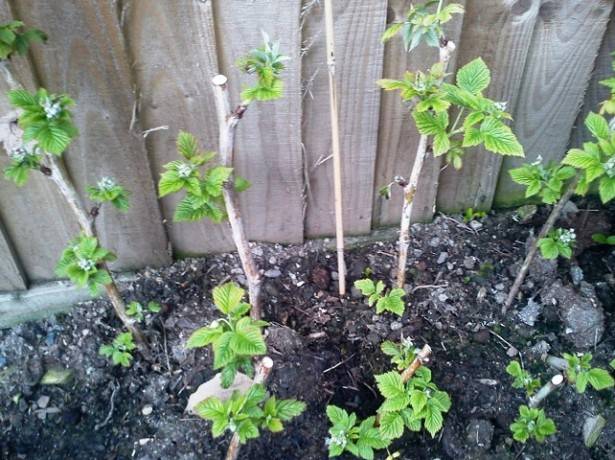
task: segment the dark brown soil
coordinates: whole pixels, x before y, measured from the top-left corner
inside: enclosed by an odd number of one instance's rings
[[[414,225],[408,282],[414,291],[403,319],[389,314],[377,316],[354,291],[342,300],[337,295],[335,254],[314,241],[303,246],[260,245],[253,251],[267,276],[263,294],[269,329],[269,353],[276,363],[268,388],[280,397],[299,397],[309,408],[280,434],[266,434],[242,448],[240,459],[325,459],[328,424],[324,410],[330,402],[367,417],[380,405],[373,376],[389,369],[378,345],[384,340],[410,336],[418,346],[428,342],[433,349],[433,379],[452,396],[453,407],[445,419],[445,429],[434,439],[425,433],[407,435],[392,446],[406,459],[458,459],[467,458],[600,459],[615,458],[615,414],[612,391],[578,393],[568,386],[550,397],[544,407],[557,424],[559,432],[542,445],[513,443],[508,428],[525,396],[513,388],[505,370],[512,347],[521,352],[527,365],[547,378],[552,374],[542,362],[530,360],[530,348],[544,339],[553,354],[574,350],[565,337],[555,306],[547,306],[534,328],[521,323],[513,310],[503,319],[499,310],[512,281],[511,271],[522,257],[529,229],[545,220],[540,214],[529,224],[518,224],[511,213],[490,216],[476,229],[448,217],[440,217],[431,225]],[[217,316],[210,299],[211,288],[227,280],[243,281],[236,255],[226,254],[199,259],[187,259],[161,270],[144,270],[124,292],[127,300],[158,301],[165,307],[158,315],[149,316],[143,326],[157,353],[153,364],[138,357],[130,369],[114,367],[97,354],[100,345],[111,340],[120,325],[104,299],[79,305],[69,314],[0,332],[0,459],[222,459],[229,437],[211,439],[208,423],[183,413],[188,396],[196,387],[213,376],[210,350],[187,351],[183,346],[188,335]],[[613,330],[615,251],[610,247],[581,248],[577,260],[588,282],[595,288],[606,312],[606,334],[594,349],[595,363],[604,366],[615,355]],[[351,282],[361,277],[369,266],[375,278],[391,283],[395,257],[395,244],[379,242],[351,250],[347,259]],[[541,288],[559,278],[565,285],[571,284],[569,261],[557,266],[537,266],[524,288],[524,297],[537,296]],[[581,431],[586,415],[600,413],[609,421],[595,448],[585,448]],[[74,370],[73,382],[63,386],[45,386],[38,383],[46,369],[58,365]],[[471,421],[478,419],[493,429],[493,436],[483,448],[476,445],[483,433],[474,432]],[[580,211],[572,216],[572,224],[587,234],[587,213]],[[50,398],[44,410],[37,405],[42,395]],[[145,405],[154,407],[150,415],[141,414]]]

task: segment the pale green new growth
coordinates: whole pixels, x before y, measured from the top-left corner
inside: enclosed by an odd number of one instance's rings
[[[96,185],[87,187],[88,197],[94,202],[101,204],[106,202],[110,202],[115,207],[122,212],[126,212],[129,208],[128,193],[124,188],[124,187],[116,183],[114,179],[107,177],[103,177]]]
[[[279,42],[272,42],[267,34],[263,32],[263,37],[264,43],[261,47],[251,50],[248,55],[238,61],[238,67],[244,72],[251,74],[255,74],[257,78],[257,82],[254,86],[246,88],[242,93],[241,97],[245,104],[254,100],[261,101],[268,101],[278,99],[282,96],[284,87],[283,82],[280,78],[280,74],[285,68],[284,62],[290,59],[290,58],[281,54],[279,50],[280,47]]]
[[[349,414],[345,410],[333,405],[329,405],[326,409],[327,415],[332,426],[329,430],[329,436],[325,441],[328,448],[329,457],[336,457],[340,455],[345,451],[365,460],[372,460],[374,457],[374,450],[386,448],[390,443],[390,441],[382,438],[376,426],[376,417],[372,416],[362,421],[357,420],[356,413]]]
[[[59,156],[64,152],[72,140],[77,134],[77,130],[72,121],[72,115],[68,109],[74,105],[74,101],[66,95],[49,94],[45,89],[41,88],[36,93],[31,93],[24,89],[11,90],[8,94],[9,101],[13,106],[22,110],[19,119],[19,124],[23,131],[23,140],[26,144],[32,141],[36,142],[42,151]]]
[[[585,125],[597,141],[583,143],[583,149],[574,148],[570,150],[561,163],[577,168],[583,172],[577,186],[576,192],[581,195],[588,193],[591,182],[598,181],[598,189],[602,203],[606,203],[615,198],[615,133],[611,129],[606,119],[600,115],[590,112],[585,121]]]
[[[140,303],[136,301],[128,303],[127,307],[126,314],[134,318],[138,322],[142,322],[145,318],[145,312],[154,313],[160,312],[161,308],[160,304],[156,302],[152,301],[148,302],[147,306],[145,307]]]
[[[111,277],[107,269],[102,266],[104,263],[113,261],[117,258],[113,253],[101,247],[97,238],[81,235],[68,244],[70,245],[63,252],[56,269],[57,275],[61,277],[67,277],[75,284],[80,287],[88,287],[93,294],[98,292],[99,287],[112,283]]]
[[[525,389],[527,396],[532,396],[541,386],[540,380],[533,378],[531,374],[522,367],[518,360],[512,360],[506,368],[506,372],[514,378],[512,385],[513,388]]]
[[[125,332],[117,335],[111,344],[102,345],[99,350],[100,354],[110,359],[114,365],[120,365],[124,367],[128,367],[132,364],[133,358],[132,352],[136,349],[136,345],[134,344],[132,334],[129,332]]]
[[[457,74],[456,85],[444,83],[444,75],[442,63],[435,64],[427,74],[407,72],[403,80],[380,80],[379,85],[386,90],[401,90],[402,100],[410,102],[416,100],[412,115],[420,134],[433,137],[433,150],[434,156],[446,155],[447,161],[457,169],[461,169],[464,148],[481,145],[491,152],[513,156],[524,156],[523,148],[511,130],[504,122],[512,118],[505,110],[505,104],[492,101],[481,93],[489,86],[491,78],[489,69],[481,58],[477,58],[460,69]],[[449,116],[449,110],[452,106],[457,107],[457,115],[452,124]]]
[[[402,371],[408,368],[415,358],[419,350],[414,344],[412,340],[408,338],[402,340],[400,344],[390,341],[386,341],[381,344],[381,349],[384,354],[390,357],[391,362],[395,365],[398,371]]]
[[[596,390],[601,390],[615,386],[615,381],[611,375],[606,370],[599,368],[594,368],[591,366],[592,356],[590,353],[578,354],[571,354],[565,353],[561,356],[566,360],[567,364],[566,375],[569,383],[574,384],[578,393],[584,393],[588,384]]]
[[[411,5],[404,21],[393,23],[385,32],[382,37],[382,41],[386,42],[401,32],[406,51],[411,51],[423,42],[432,47],[439,47],[442,39],[445,38],[442,25],[450,21],[454,14],[460,14],[464,12],[464,7],[460,4],[452,3],[442,8],[442,1],[434,0],[429,0],[422,4]],[[431,8],[437,4],[438,8]]]
[[[597,243],[599,244],[615,246],[615,235],[606,235],[601,233],[597,233],[592,235],[592,240]]]
[[[542,442],[549,436],[556,432],[556,427],[554,421],[545,415],[544,410],[535,408],[530,408],[523,404],[519,409],[519,415],[513,424],[509,425],[513,434],[513,438],[517,441],[524,443],[529,439],[533,439],[538,442]]]
[[[615,77],[610,77],[610,78],[600,81],[600,84],[609,88],[611,93],[610,98],[602,102],[601,105],[600,113],[603,114],[615,115]],[[613,71],[615,72],[615,59],[611,65]],[[615,51],[610,55],[615,57]]]
[[[440,390],[431,380],[431,370],[423,366],[418,369],[415,374],[408,382],[404,383],[400,374],[394,371],[375,376],[380,393],[386,398],[378,410],[381,416],[379,431],[383,438],[392,440],[401,437],[404,431],[404,427],[412,431],[420,431],[423,426],[433,437],[441,430],[444,421],[443,414],[449,411],[451,404],[450,398],[446,392]]]
[[[525,164],[520,167],[509,170],[509,173],[513,181],[527,187],[525,197],[539,196],[544,204],[554,204],[561,198],[565,182],[576,175],[576,170],[572,167],[555,164],[543,165],[539,157],[539,160],[530,164]]]
[[[466,210],[463,215],[464,222],[467,223],[471,222],[472,220],[481,219],[487,216],[487,212],[475,210],[471,207],[467,209]]]
[[[266,429],[275,433],[280,432],[284,429],[283,422],[289,421],[303,412],[306,407],[305,403],[293,399],[277,400],[274,396],[267,398],[265,387],[261,384],[254,384],[244,395],[238,391],[234,391],[229,399],[223,401],[215,397],[211,397],[200,403],[195,408],[196,413],[202,418],[212,422],[212,435],[217,438],[227,431],[237,434],[242,444],[249,440],[260,436],[260,429]]]
[[[27,181],[31,170],[36,170],[40,168],[42,156],[40,150],[35,146],[28,148],[23,146],[8,152],[10,162],[4,171],[5,178],[12,181],[19,187],[23,186]]]
[[[376,313],[380,314],[385,311],[389,311],[401,316],[403,315],[405,307],[403,299],[405,292],[403,289],[395,288],[386,293],[384,284],[381,280],[376,283],[370,279],[355,280],[354,286],[360,290],[364,296],[368,297],[368,305],[370,306],[376,305]]]
[[[222,369],[221,374],[222,387],[227,388],[233,383],[236,373],[241,369],[249,376],[254,375],[254,368],[250,357],[266,354],[266,345],[261,330],[267,323],[263,321],[252,320],[248,315],[251,306],[242,300],[246,292],[234,283],[227,283],[213,289],[213,298],[216,308],[227,317],[214,321],[209,325],[193,332],[186,344],[187,348],[197,348],[212,345],[214,356],[214,369]]]
[[[576,237],[574,229],[555,228],[549,232],[545,238],[541,238],[537,243],[543,258],[550,260],[556,259],[560,256],[570,259],[572,255],[572,251],[576,241]]]
[[[159,183],[160,198],[183,190],[187,193],[184,198],[178,203],[174,216],[174,221],[194,221],[206,218],[218,223],[227,218],[223,198],[223,188],[233,172],[232,168],[221,166],[215,166],[202,170],[201,168],[216,156],[215,152],[201,151],[195,137],[189,133],[180,131],[177,140],[177,150],[185,161],[179,160],[170,162],[163,166],[166,171],[162,173]],[[242,178],[235,177],[235,189],[239,192],[246,190],[250,185],[248,181]]]
[[[43,42],[47,40],[47,35],[40,30],[35,28],[26,29],[24,23],[20,21],[11,21],[7,23],[0,25],[0,60],[10,59],[14,53],[24,56],[33,42]]]

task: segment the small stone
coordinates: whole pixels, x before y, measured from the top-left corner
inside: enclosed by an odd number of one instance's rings
[[[483,226],[483,224],[481,222],[474,220],[469,223],[469,224],[472,229],[476,231],[482,228]]]
[[[152,414],[153,410],[153,406],[149,404],[143,406],[142,411],[141,411],[144,416],[148,416]]]
[[[514,347],[510,346],[512,347],[508,348],[507,353],[506,351],[507,356],[511,357],[511,358],[516,356],[518,354],[518,350]]]
[[[390,325],[391,330],[394,331],[400,330],[403,326],[401,322],[397,321],[393,321]]]
[[[432,247],[436,247],[440,245],[440,239],[437,237],[435,237],[430,240],[429,245]]]
[[[471,270],[474,268],[476,261],[474,257],[469,256],[464,258],[463,264],[466,269]]]
[[[438,300],[441,302],[445,302],[450,298],[445,294],[443,293],[438,295]]]
[[[281,271],[278,269],[268,269],[270,270],[266,270],[264,274],[266,278],[277,278],[281,276]]]
[[[534,345],[528,349],[527,355],[531,358],[538,360],[544,360],[549,351],[550,351],[551,347],[546,341],[542,340]]]
[[[581,268],[577,265],[572,265],[570,269],[570,275],[574,285],[579,286],[580,284],[584,279],[584,274]]]
[[[332,271],[331,274],[331,279],[335,281],[339,280],[339,275],[337,271]]]
[[[437,260],[437,264],[443,264],[448,258],[448,253],[446,252],[441,252]]]
[[[497,292],[499,293],[496,293],[495,298],[496,303],[501,305],[502,304],[504,303],[507,297],[505,293],[501,292]]]
[[[583,427],[583,436],[585,445],[589,448],[593,447],[605,426],[607,421],[600,415],[589,417],[585,420]]]
[[[48,405],[50,401],[50,397],[46,395],[43,395],[39,397],[37,401],[37,406],[42,409],[45,409]]]
[[[499,283],[494,286],[497,291],[503,291],[505,289],[505,285],[503,283]]]
[[[254,246],[256,247],[251,248],[251,253],[256,256],[261,257],[263,256],[263,249],[260,247],[258,246]]]
[[[529,299],[527,306],[522,309],[517,315],[517,316],[521,321],[529,326],[534,326],[538,318],[542,312],[543,307],[540,303],[536,302],[532,299]]]
[[[269,261],[269,264],[273,265],[277,263],[277,261],[275,257],[273,256],[271,256],[268,261]]]
[[[474,451],[485,451],[489,449],[492,442],[494,431],[494,427],[492,423],[487,420],[481,419],[471,419],[466,429],[466,441],[469,448]]]
[[[352,286],[350,291],[351,297],[354,300],[358,300],[362,299],[363,295],[361,291],[357,288],[354,286]]]

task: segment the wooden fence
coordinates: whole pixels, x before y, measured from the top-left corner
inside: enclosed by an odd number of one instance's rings
[[[216,149],[217,129],[209,80],[220,71],[229,75],[235,101],[242,85],[250,81],[235,68],[234,60],[261,42],[261,29],[280,40],[284,52],[292,58],[285,73],[286,93],[284,100],[252,106],[239,127],[236,169],[254,184],[249,192],[242,194],[241,204],[250,239],[287,243],[334,233],[327,80],[322,1],[308,0],[0,0],[0,21],[16,18],[48,32],[49,44],[35,45],[29,58],[15,65],[22,84],[31,89],[41,84],[54,92],[67,92],[76,99],[75,117],[81,134],[65,156],[66,165],[80,192],[102,175],[115,177],[131,191],[131,209],[126,215],[105,209],[96,224],[104,244],[120,255],[113,268],[122,270],[169,263],[172,255],[202,254],[233,249],[226,226],[206,222],[173,224],[174,197],[158,200],[155,185],[163,164],[176,157],[174,142],[180,128],[196,134],[205,148]],[[581,117],[607,94],[597,83],[611,72],[609,52],[615,48],[615,22],[609,24],[614,0],[465,0],[466,15],[449,27],[448,35],[459,44],[455,59],[457,67],[481,55],[493,71],[489,97],[506,102],[514,118],[513,127],[530,158],[560,159],[570,144],[582,141]],[[405,69],[426,68],[435,58],[434,49],[421,48],[410,54],[404,53],[397,39],[384,46],[379,39],[387,24],[407,10],[411,0],[335,0],[344,177],[345,228],[349,234],[367,233],[374,227],[398,223],[401,199],[399,190],[389,202],[379,198],[377,190],[397,174],[408,176],[418,137],[397,95],[382,94],[374,82],[381,77],[399,77]],[[23,290],[32,282],[54,279],[54,265],[64,245],[77,232],[77,226],[46,177],[36,176],[22,189],[0,180],[0,291]],[[457,172],[432,159],[424,167],[414,220],[430,220],[435,205],[444,212],[517,204],[523,197],[505,173],[520,160],[490,155],[479,149],[467,155],[464,170]],[[0,97],[0,110],[7,110],[7,102]],[[8,161],[3,153],[0,167]]]

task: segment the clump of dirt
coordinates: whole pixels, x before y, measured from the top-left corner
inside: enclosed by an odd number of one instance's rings
[[[522,322],[518,314],[531,298],[540,303],[540,292],[556,280],[578,291],[583,287],[574,283],[569,262],[536,267],[523,288],[524,299],[504,318],[499,315],[517,264],[523,258],[529,230],[545,218],[540,212],[530,224],[518,224],[514,213],[505,213],[467,224],[450,217],[438,217],[433,224],[414,224],[409,254],[408,307],[401,318],[391,314],[376,315],[355,288],[343,299],[337,295],[336,255],[318,241],[299,246],[257,245],[252,250],[265,276],[263,291],[265,319],[271,323],[267,339],[275,367],[267,387],[279,397],[298,397],[309,405],[305,413],[288,424],[283,434],[264,433],[241,449],[240,459],[326,459],[327,426],[325,405],[336,404],[363,417],[373,414],[381,402],[373,376],[391,368],[378,346],[386,339],[412,338],[418,346],[428,342],[433,350],[432,372],[438,385],[450,394],[454,405],[445,418],[445,427],[434,440],[426,433],[409,433],[392,445],[405,459],[517,458],[524,446],[512,442],[509,427],[525,397],[512,387],[504,368],[520,351],[529,369],[551,375],[539,355],[574,350],[555,305],[539,305],[533,326]],[[148,316],[143,325],[157,357],[150,363],[137,356],[131,368],[114,367],[97,353],[101,344],[110,342],[120,327],[105,299],[81,304],[69,314],[0,331],[0,458],[47,459],[135,458],[140,459],[223,459],[229,437],[212,439],[207,423],[183,412],[190,393],[214,375],[210,349],[187,350],[184,343],[192,331],[218,317],[210,296],[214,286],[231,279],[245,285],[238,258],[232,253],[197,259],[185,259],[161,270],[145,269],[124,292],[126,300],[157,301],[164,307],[160,313]],[[531,458],[566,458],[574,451],[576,458],[613,458],[615,454],[615,412],[610,391],[578,395],[568,386],[547,399],[546,411],[558,424],[558,433],[542,445],[529,443],[522,452]],[[615,252],[608,246],[590,246],[578,255],[574,264],[593,288],[599,307],[604,309],[605,334],[592,350],[596,364],[604,365],[612,357],[615,338],[613,330]],[[369,273],[391,285],[395,274],[395,243],[377,242],[350,250],[346,258],[351,282]],[[608,419],[607,428],[591,451],[583,445],[582,421],[587,414],[601,414]],[[73,370],[73,379],[62,387],[39,384],[45,370],[58,367]]]

